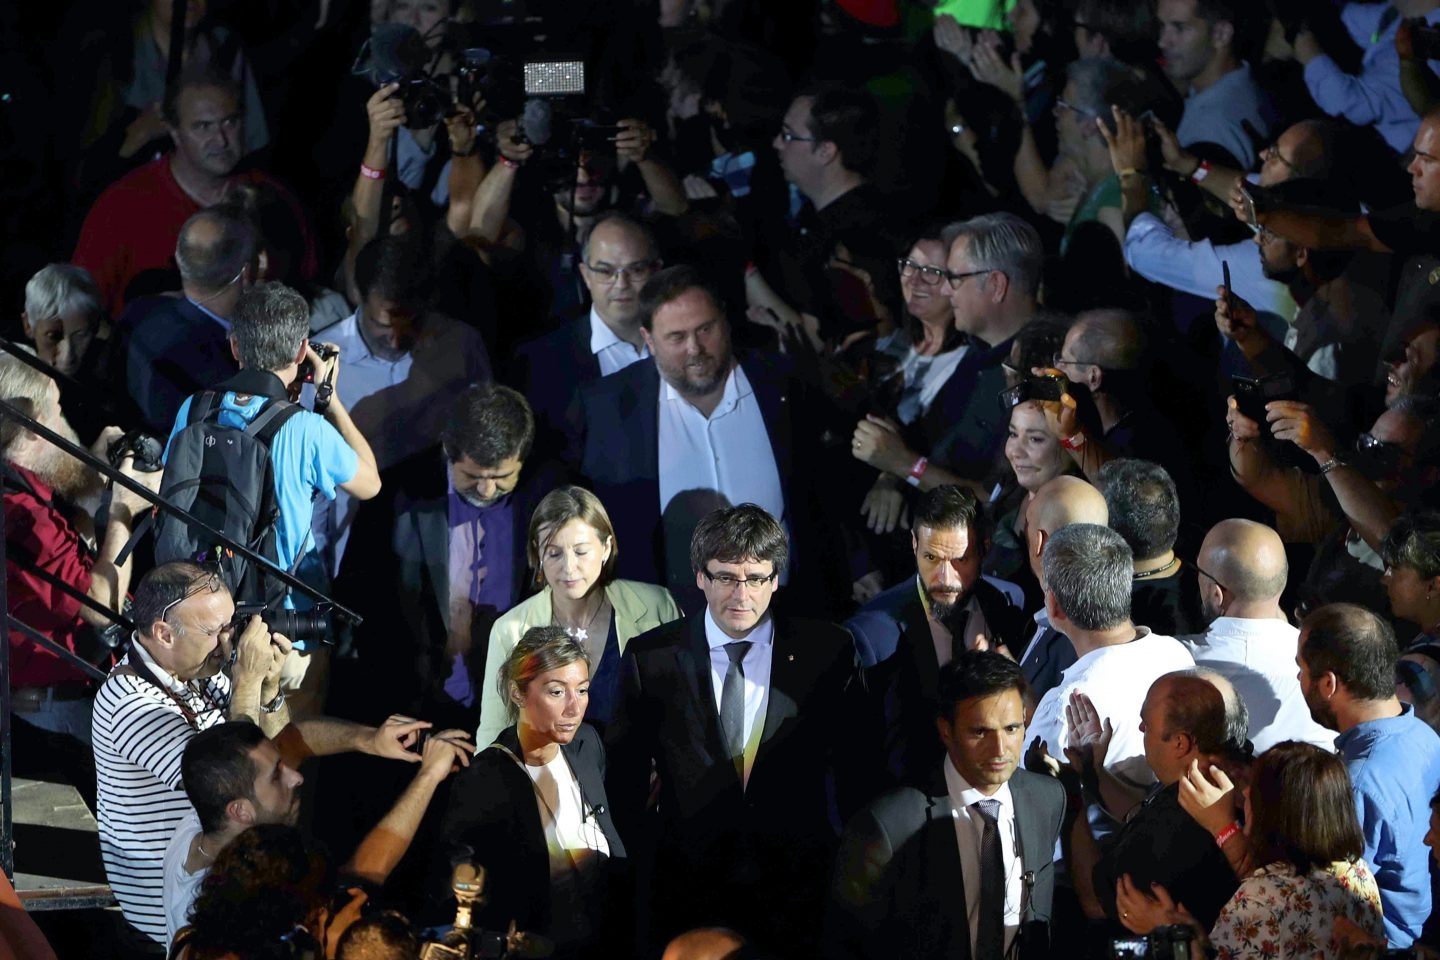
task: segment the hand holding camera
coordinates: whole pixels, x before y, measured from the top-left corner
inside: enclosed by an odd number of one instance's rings
[[[403,100],[396,95],[400,85],[396,83],[388,83],[376,90],[369,99],[366,106],[369,125],[369,147],[386,148],[397,129],[406,123],[406,113]]]
[[[1250,304],[1227,290],[1223,285],[1216,288],[1217,295],[1214,317],[1220,334],[1234,341],[1247,358],[1253,359],[1259,355],[1269,343],[1270,337],[1259,327],[1257,313]]]
[[[270,629],[258,614],[251,614],[247,620],[238,617],[233,625],[231,634],[234,647],[234,663],[232,681],[237,688],[248,683],[259,682],[262,687],[273,672],[278,678],[278,668]],[[284,650],[288,654],[289,644],[286,640]],[[284,656],[282,652],[278,661],[283,662]]]
[[[1232,395],[1227,398],[1227,414],[1226,421],[1230,435],[1237,440],[1246,441],[1258,439],[1261,435],[1261,429],[1259,423],[1247,416],[1240,409],[1236,396]]]
[[[632,118],[619,120],[617,135],[614,141],[616,155],[633,163],[641,163],[647,158],[649,149],[656,140],[656,134],[644,121]]]
[[[1270,424],[1271,432],[1275,439],[1291,442],[1314,458],[1317,464],[1324,464],[1335,457],[1335,441],[1328,428],[1308,405],[1294,400],[1275,400],[1266,405],[1266,418]]]
[[[497,148],[501,156],[512,163],[522,165],[531,158],[535,151],[535,147],[522,138],[518,120],[504,120],[496,127]]]

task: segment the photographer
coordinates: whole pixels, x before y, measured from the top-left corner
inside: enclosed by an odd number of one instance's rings
[[[245,291],[236,306],[230,344],[241,369],[234,377],[186,400],[179,411],[167,447],[166,491],[196,478],[179,475],[187,469],[176,459],[177,440],[191,425],[193,408],[199,421],[246,434],[271,404],[290,401],[303,386],[302,363],[309,363],[316,386],[338,387],[339,355],[324,359],[309,345],[308,305],[302,296],[282,284],[266,282]],[[313,502],[318,495],[334,499],[337,488],[362,501],[379,493],[380,481],[374,454],[336,394],[320,414],[297,409],[275,429],[268,444],[273,490],[248,491],[252,503],[268,495],[279,515],[274,524],[274,552],[267,558],[282,570],[292,570],[328,587],[322,567],[310,548]],[[284,686],[287,691],[299,690],[311,665],[317,670],[304,687],[304,713],[319,714],[329,657],[318,650],[296,650],[287,665]],[[286,595],[286,606],[295,610],[297,597]],[[167,543],[162,526],[159,543]],[[201,474],[201,484],[212,483]]]
[[[167,925],[162,900],[164,855],[169,838],[191,808],[180,785],[185,747],[197,733],[230,719],[249,718],[283,743],[288,735],[297,737],[304,756],[320,756],[353,750],[412,763],[421,759],[406,749],[429,724],[396,715],[378,729],[326,718],[298,721],[286,735],[289,714],[280,690],[281,673],[291,645],[287,638],[271,632],[258,616],[236,623],[234,602],[219,575],[193,563],[161,564],[142,579],[136,590],[132,616],[137,626],[129,654],[115,667],[97,694],[94,712],[94,751],[100,786],[97,810],[102,859],[127,923],[152,940],[164,945]]]
[[[554,293],[548,302],[531,304],[534,323],[544,323],[585,303],[571,239],[582,235],[602,211],[618,208],[638,213],[641,206],[669,217],[678,217],[688,210],[684,188],[673,170],[651,151],[658,135],[645,121],[629,118],[618,121],[618,134],[602,142],[558,143],[559,134],[546,146],[535,145],[522,138],[521,119],[503,121],[497,127],[497,160],[475,193],[469,231],[490,246],[503,244],[523,250],[527,277],[515,279]],[[631,168],[639,172],[640,184],[621,182]],[[574,147],[573,162],[566,159],[570,154],[556,147]]]
[[[36,571],[45,571],[113,613],[121,611],[134,565],[116,559],[130,535],[135,515],[147,506],[139,497],[117,485],[103,515],[101,509],[102,480],[90,468],[8,418],[0,426],[3,469],[8,613],[70,651],[84,654],[94,631],[108,627],[112,620],[49,582]],[[11,633],[9,658],[12,712],[23,721],[12,729],[20,755],[33,747],[62,762],[73,749],[68,736],[85,744],[90,742],[92,682],[76,668],[17,633]],[[0,399],[71,441],[77,439],[60,406],[60,390],[50,378],[7,353],[0,357]],[[122,460],[122,473],[154,490],[160,473],[137,473],[132,462]],[[94,775],[82,753],[76,770],[82,790],[92,792]],[[103,431],[92,452],[100,456],[119,435],[118,427]]]

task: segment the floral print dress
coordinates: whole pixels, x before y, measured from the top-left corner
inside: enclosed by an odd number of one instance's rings
[[[1318,960],[1339,956],[1340,950],[1333,933],[1334,918],[1344,915],[1366,933],[1383,940],[1384,932],[1378,887],[1368,864],[1358,859],[1352,862],[1338,861],[1299,877],[1293,864],[1278,862],[1262,867],[1243,880],[1237,892],[1222,909],[1209,937],[1221,960],[1314,958]]]

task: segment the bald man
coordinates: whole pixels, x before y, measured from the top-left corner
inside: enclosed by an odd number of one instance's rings
[[[689,931],[674,938],[666,948],[661,960],[733,960],[742,956],[746,948],[746,941],[733,931],[720,927],[707,927]]]
[[[1189,648],[1197,663],[1210,668],[1229,679],[1249,709],[1249,736],[1258,753],[1283,740],[1300,740],[1333,751],[1335,736],[1312,719],[1300,690],[1295,665],[1299,631],[1288,623],[1278,601],[1287,584],[1288,566],[1282,540],[1272,528],[1249,520],[1231,519],[1216,524],[1206,536],[1197,559],[1202,611],[1209,625],[1204,634],[1176,637]]]
[[[1061,476],[1052,480],[1035,493],[1027,509],[1026,522],[1027,557],[1037,581],[1043,582],[1041,563],[1045,544],[1054,532],[1071,523],[1108,524],[1108,509],[1103,495],[1091,484],[1075,476]],[[1076,661],[1075,649],[1067,638],[1051,626],[1044,606],[1034,614],[1036,629],[1020,658],[1022,670],[1037,702],[1048,690],[1057,685],[1064,670]]]

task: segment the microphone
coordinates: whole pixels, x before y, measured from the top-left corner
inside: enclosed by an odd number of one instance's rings
[[[552,112],[549,102],[539,99],[528,99],[525,104],[519,126],[519,139],[536,146],[545,146],[552,136]]]
[[[423,73],[430,59],[430,52],[424,40],[416,29],[406,24],[390,22],[375,25],[361,57],[362,65],[358,65],[357,72],[368,72],[376,86],[418,76]]]

